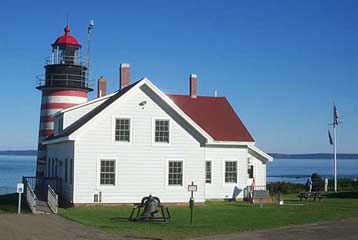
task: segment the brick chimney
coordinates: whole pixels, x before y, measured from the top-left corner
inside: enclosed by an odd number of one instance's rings
[[[106,81],[103,77],[102,75],[98,80],[97,97],[101,97],[106,95]]]
[[[120,89],[122,89],[130,84],[130,65],[128,64],[120,64]]]
[[[190,74],[190,90],[189,94],[192,98],[196,98],[197,96],[197,75],[195,74]]]

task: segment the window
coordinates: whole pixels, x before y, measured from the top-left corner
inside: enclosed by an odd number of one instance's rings
[[[183,162],[181,161],[169,161],[169,166],[168,164],[169,169],[168,174],[168,185],[183,185]]]
[[[66,157],[65,162],[65,183],[69,182],[68,181],[68,160]]]
[[[60,134],[63,130],[63,117],[61,116],[58,121],[58,126],[59,124],[58,129],[58,133]]]
[[[211,167],[211,161],[206,161],[206,177],[205,182],[207,183],[211,183],[212,179],[211,181],[211,170],[212,172]]]
[[[169,120],[155,120],[155,142],[164,143],[169,143]]]
[[[101,160],[100,179],[100,184],[103,185],[115,185],[115,161],[113,160]]]
[[[51,169],[51,164],[50,166],[51,163],[51,159],[49,159],[51,158],[47,159],[47,177],[50,177],[51,171],[50,173]]]
[[[248,165],[248,178],[253,179],[254,175],[254,166],[252,165]]]
[[[115,122],[115,141],[120,141],[129,142],[130,140],[130,119],[116,119]]]
[[[237,183],[237,162],[235,161],[229,161],[225,162],[225,183]]]
[[[70,184],[73,184],[74,174],[74,164],[73,159],[70,159]]]
[[[55,161],[56,160],[52,159],[51,164],[52,169],[51,170],[51,177],[54,177],[55,175]]]

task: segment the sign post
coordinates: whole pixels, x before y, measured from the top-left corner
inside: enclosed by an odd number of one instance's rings
[[[197,185],[194,185],[194,182],[192,181],[191,185],[188,185],[188,191],[192,192],[191,193],[191,196],[189,201],[190,213],[190,224],[192,224],[193,215],[194,201],[193,192],[196,192],[197,190]]]
[[[24,191],[24,184],[22,183],[17,183],[17,187],[18,199],[18,214],[22,213],[21,212],[21,196]]]

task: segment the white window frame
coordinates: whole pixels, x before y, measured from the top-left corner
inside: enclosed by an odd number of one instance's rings
[[[247,165],[249,166],[247,167],[252,166],[253,166],[253,174],[252,172],[253,177],[251,178],[250,177],[248,171],[248,167],[247,170],[247,178],[250,179],[256,178],[255,177],[256,168],[255,164],[251,163]]]
[[[155,146],[167,146],[171,145],[172,131],[172,124],[170,119],[168,118],[152,118],[152,145]],[[155,126],[156,120],[163,121],[168,121],[169,139],[168,137],[169,142],[156,142],[155,139]]]
[[[213,178],[212,180],[213,172],[212,174],[213,170],[213,161],[211,160],[206,160],[205,163],[205,184],[212,184],[213,182]],[[207,183],[206,180],[207,180],[206,175],[206,166],[207,162],[210,162],[210,183]]]
[[[110,157],[101,157],[97,159],[97,189],[107,189],[116,188],[118,184],[118,161],[116,158]],[[105,160],[110,161],[114,161],[115,163],[115,183],[116,184],[112,185],[101,184],[100,179],[101,181],[101,161],[107,161]]]
[[[239,161],[236,159],[227,159],[223,161],[223,185],[237,185],[239,182]],[[226,166],[226,162],[236,162],[236,170],[237,174],[236,178],[236,182],[226,182],[225,180]]]
[[[133,140],[133,120],[131,116],[123,115],[115,115],[117,116],[113,116],[112,121],[112,135],[111,133],[112,138],[112,142],[116,144],[132,144]],[[117,141],[115,140],[116,124],[116,120],[118,119],[128,119],[129,121],[130,126],[129,130],[130,132],[129,137],[129,141]]]
[[[168,159],[166,160],[165,169],[165,186],[168,188],[180,189],[184,189],[185,183],[185,163],[183,159]],[[179,184],[174,185],[170,185],[169,182],[169,162],[182,162],[182,185],[177,185]]]

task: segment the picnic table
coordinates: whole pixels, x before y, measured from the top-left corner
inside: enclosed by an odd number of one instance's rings
[[[298,194],[298,196],[302,202],[303,197],[305,200],[309,199],[313,199],[315,201],[317,198],[320,201],[323,197],[322,193],[318,191],[315,191],[311,192],[302,192]]]

